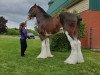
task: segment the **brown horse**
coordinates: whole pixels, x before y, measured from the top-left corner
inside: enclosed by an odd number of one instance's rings
[[[71,13],[65,12],[66,13],[62,13],[58,16],[53,16],[53,17],[49,15],[39,6],[38,7],[35,3],[35,5],[31,7],[28,13],[28,18],[29,20],[35,17],[36,17],[38,25],[38,30],[39,36],[42,42],[42,48],[41,52],[37,58],[42,58],[53,57],[53,56],[50,51],[49,40],[48,36],[51,34],[55,34],[56,33],[61,32],[65,33],[71,45],[72,50],[70,55],[68,59],[65,60],[65,63],[76,64],[74,63],[79,63],[84,61],[83,58],[81,51],[81,44],[79,40],[77,39],[78,35],[77,36],[78,30],[78,25],[81,19],[80,19],[75,15]]]

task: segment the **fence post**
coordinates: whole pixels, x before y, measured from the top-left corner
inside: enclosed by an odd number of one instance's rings
[[[93,34],[93,30],[91,26],[90,29],[90,49],[92,49],[92,44]]]

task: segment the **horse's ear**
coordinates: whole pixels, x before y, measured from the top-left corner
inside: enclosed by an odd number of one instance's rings
[[[37,6],[35,2],[34,6]]]

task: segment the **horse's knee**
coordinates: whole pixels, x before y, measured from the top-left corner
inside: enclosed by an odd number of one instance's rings
[[[39,37],[42,41],[46,39],[46,36],[39,34]]]

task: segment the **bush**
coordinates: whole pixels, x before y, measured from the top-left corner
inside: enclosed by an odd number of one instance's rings
[[[32,33],[36,36],[38,36],[38,33],[34,30],[28,29],[27,31],[28,33]]]
[[[19,29],[15,28],[10,28],[6,30],[8,31],[6,32],[0,33],[0,34],[9,35],[20,35]],[[32,33],[36,36],[39,34],[35,31],[30,29],[27,29],[27,33]]]
[[[68,40],[66,35],[63,33],[59,33],[61,34],[56,34],[50,37],[50,47],[52,51],[65,51],[70,50],[71,46],[70,48],[70,44]]]
[[[71,46],[70,48],[70,44],[68,40],[66,35],[62,33],[58,34],[57,34],[51,37],[51,44],[50,44],[52,52],[53,51],[61,51],[64,50],[62,51],[70,50]],[[81,38],[85,36],[85,26],[83,22],[81,21],[80,23],[78,35],[80,39]]]
[[[79,26],[79,30],[78,35],[81,39],[82,38],[84,37],[86,33],[85,28],[85,23],[84,25],[83,21],[81,21]]]
[[[10,30],[9,28],[5,34],[8,35],[20,35],[19,30],[20,29],[15,28],[11,28]]]

